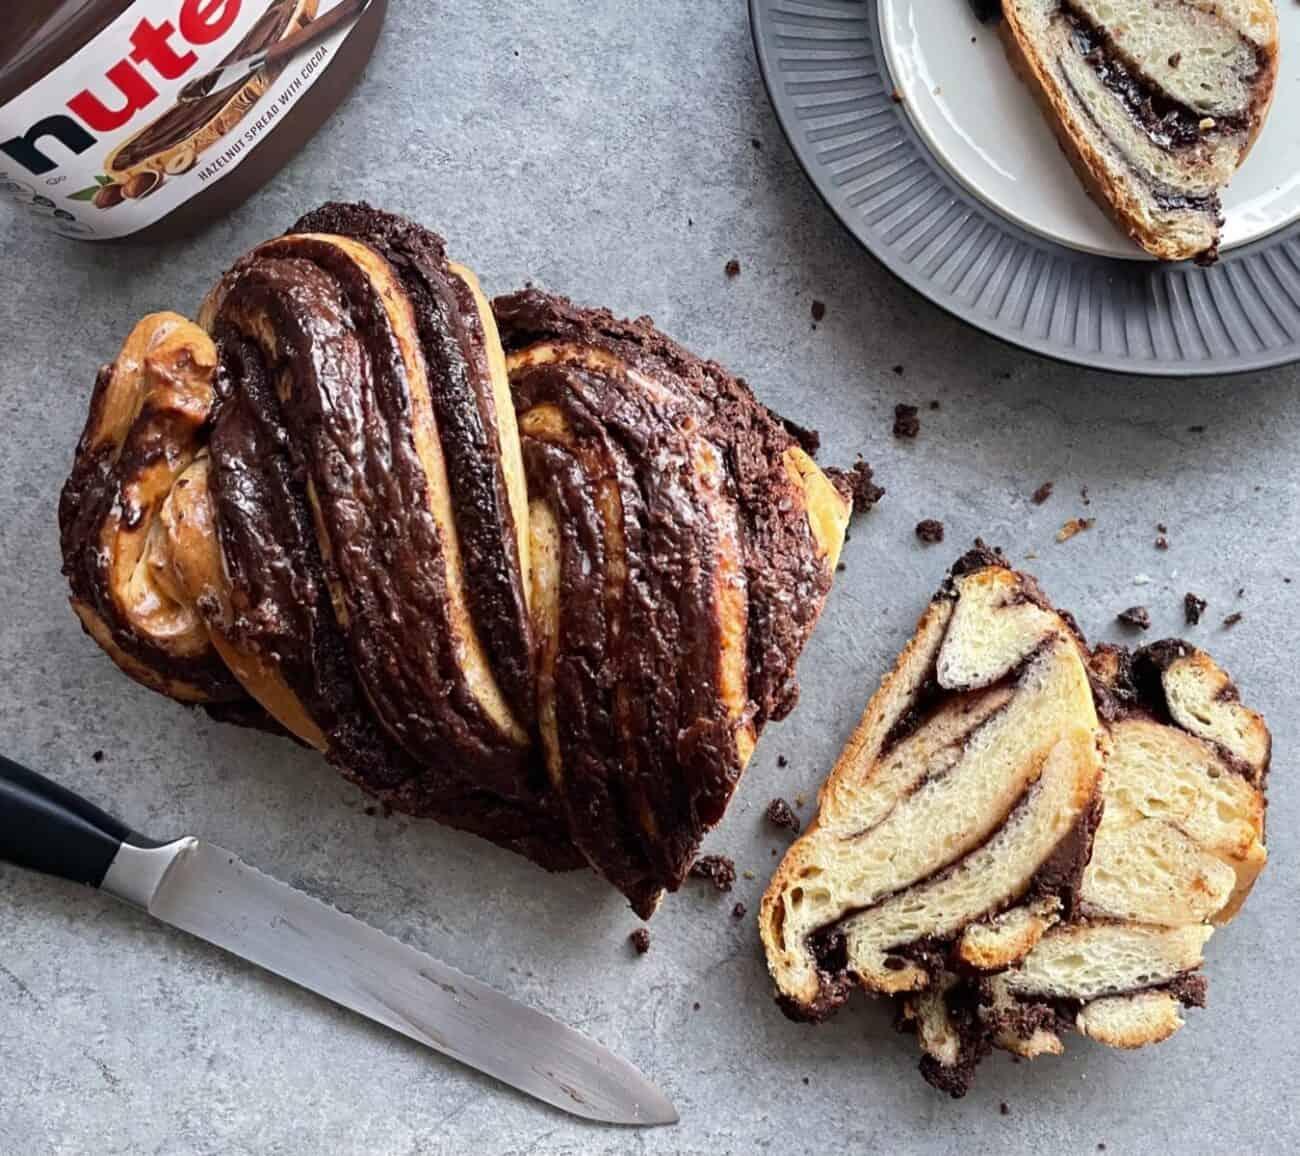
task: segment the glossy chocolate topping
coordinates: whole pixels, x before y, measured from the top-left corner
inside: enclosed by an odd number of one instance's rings
[[[495,673],[518,717],[531,718],[536,710],[532,664],[532,633],[516,541],[516,526],[503,473],[499,423],[494,402],[483,320],[468,284],[450,271],[441,238],[404,218],[363,205],[330,203],[300,219],[290,232],[335,234],[355,238],[383,255],[399,277],[411,303],[429,371],[430,395],[446,458],[470,601]]]
[[[493,306],[508,353],[541,340],[575,341],[608,352],[653,379],[667,377],[699,406],[702,435],[722,452],[729,481],[741,517],[748,598],[748,691],[756,709],[755,724],[786,716],[798,699],[794,665],[816,620],[832,578],[814,550],[801,490],[784,463],[784,453],[797,442],[777,417],[755,400],[747,385],[714,362],[698,358],[657,331],[649,318],[622,321],[606,310],[582,310],[563,297],[529,290],[495,299]]]
[[[347,630],[350,659],[372,708],[395,740],[423,765],[450,764],[508,796],[527,791],[527,735],[514,742],[490,722],[464,677],[449,592],[448,556],[452,545],[431,508],[430,487],[446,483],[429,477],[415,440],[411,391],[423,387],[411,377],[411,356],[377,286],[350,255],[331,241],[300,235],[260,247],[235,271],[216,316],[249,338],[270,328],[277,346],[262,353],[276,362],[290,439],[305,468]]]

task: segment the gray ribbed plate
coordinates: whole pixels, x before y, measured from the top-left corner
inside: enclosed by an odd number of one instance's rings
[[[853,235],[895,275],[949,312],[1004,340],[1070,362],[1118,371],[1180,376],[1236,372],[1280,365],[1300,359],[1300,222],[1227,253],[1211,268],[1120,260],[1082,253],[1024,231],[963,189],[935,159],[891,95],[894,88],[882,51],[877,0],[750,0],[751,23],[760,67],[781,126],[817,190]]]

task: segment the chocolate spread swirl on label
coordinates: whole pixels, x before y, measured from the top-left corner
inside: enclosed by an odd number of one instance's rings
[[[216,92],[210,91],[214,78],[207,82],[208,94],[199,99],[181,101],[162,115],[128,143],[117,155],[116,163],[120,169],[126,169],[186,140],[216,115],[240,91],[244,81],[231,84]],[[223,61],[223,65],[239,60],[271,46],[286,34],[295,9],[294,0],[276,0]]]

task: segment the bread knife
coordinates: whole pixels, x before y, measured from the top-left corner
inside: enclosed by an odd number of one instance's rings
[[[253,868],[231,852],[189,835],[163,844],[141,836],[82,797],[39,774],[0,756],[0,860],[100,889],[168,923],[564,1111],[593,1121],[638,1126],[673,1124],[679,1119],[670,1101],[632,1065],[576,1031],[368,925]]]

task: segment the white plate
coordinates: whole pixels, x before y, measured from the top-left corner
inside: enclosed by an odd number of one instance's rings
[[[1146,257],[1090,200],[1064,157],[1031,96],[1011,70],[994,26],[979,24],[966,0],[880,0],[881,32],[890,70],[912,121],[933,152],[953,176],[990,207],[1030,231],[1080,251],[1126,259]],[[1290,0],[1278,0],[1282,61],[1274,103],[1260,138],[1224,196],[1224,251],[1254,241],[1300,218],[1300,6]]]

